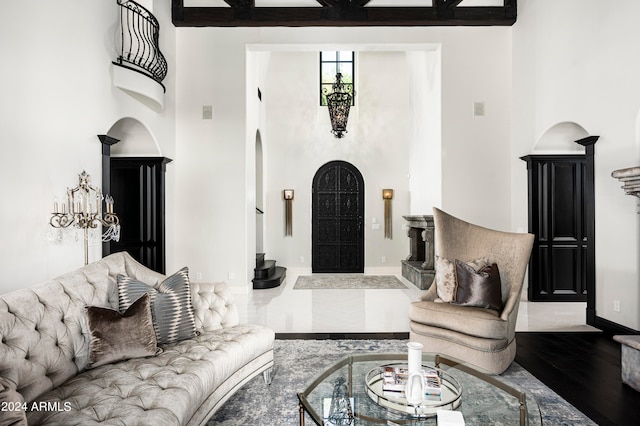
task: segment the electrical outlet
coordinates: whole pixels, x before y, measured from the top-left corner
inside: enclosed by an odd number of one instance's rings
[[[212,120],[213,113],[213,109],[211,105],[206,105],[202,107],[202,119],[207,120]]]
[[[196,275],[196,279],[198,280],[202,280],[202,272],[197,272]]]
[[[233,272],[229,272],[228,275],[228,279],[230,280],[234,280],[236,278],[236,274]]]
[[[299,263],[303,263],[305,262],[305,258],[304,256],[300,256],[299,261],[301,262]]]
[[[473,116],[476,117],[484,117],[485,115],[485,103],[483,102],[473,102]]]
[[[382,256],[381,258],[381,262],[384,263],[386,263],[387,259],[386,256]]]
[[[614,300],[614,308],[613,308],[615,312],[621,312],[621,302],[618,300]]]

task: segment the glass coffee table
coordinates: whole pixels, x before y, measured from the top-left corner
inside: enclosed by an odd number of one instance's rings
[[[305,426],[305,411],[317,425],[372,425],[376,424],[395,425],[415,424],[420,425],[436,425],[436,412],[440,409],[461,411],[467,425],[483,424],[526,425],[542,425],[540,410],[534,398],[504,383],[494,376],[487,375],[460,361],[435,354],[423,353],[422,363],[425,368],[435,368],[440,374],[442,381],[442,397],[436,400],[425,399],[420,405],[409,405],[403,395],[382,391],[382,366],[407,366],[407,353],[391,354],[365,354],[348,356],[329,367],[318,375],[303,392],[298,393],[300,425]],[[336,388],[336,383],[342,383],[349,400],[349,412],[354,417],[352,422],[331,422],[328,418],[331,411],[332,397]]]

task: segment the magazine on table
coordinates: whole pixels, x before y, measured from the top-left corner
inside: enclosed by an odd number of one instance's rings
[[[386,366],[382,367],[383,389],[383,395],[393,397],[404,397],[405,388],[408,380],[408,367],[402,367]],[[441,380],[437,370],[433,369],[423,369],[422,373],[424,380],[424,399],[431,400],[440,400],[442,395]]]

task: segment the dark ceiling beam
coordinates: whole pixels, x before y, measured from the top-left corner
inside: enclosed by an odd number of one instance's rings
[[[283,26],[287,27],[328,26],[339,27],[348,26],[509,26],[515,23],[517,15],[517,0],[505,0],[503,7],[457,7],[463,0],[434,0],[434,7],[363,7],[370,0],[316,0],[323,7],[255,7],[255,0],[223,0],[232,7],[184,7],[183,0],[172,0],[172,17],[175,27],[262,27]]]

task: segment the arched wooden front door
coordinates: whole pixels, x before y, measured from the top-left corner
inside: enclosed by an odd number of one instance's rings
[[[312,195],[312,272],[322,272],[359,273],[364,272],[364,180],[358,169],[350,163],[342,161],[332,161],[322,166],[316,173],[313,180]]]

